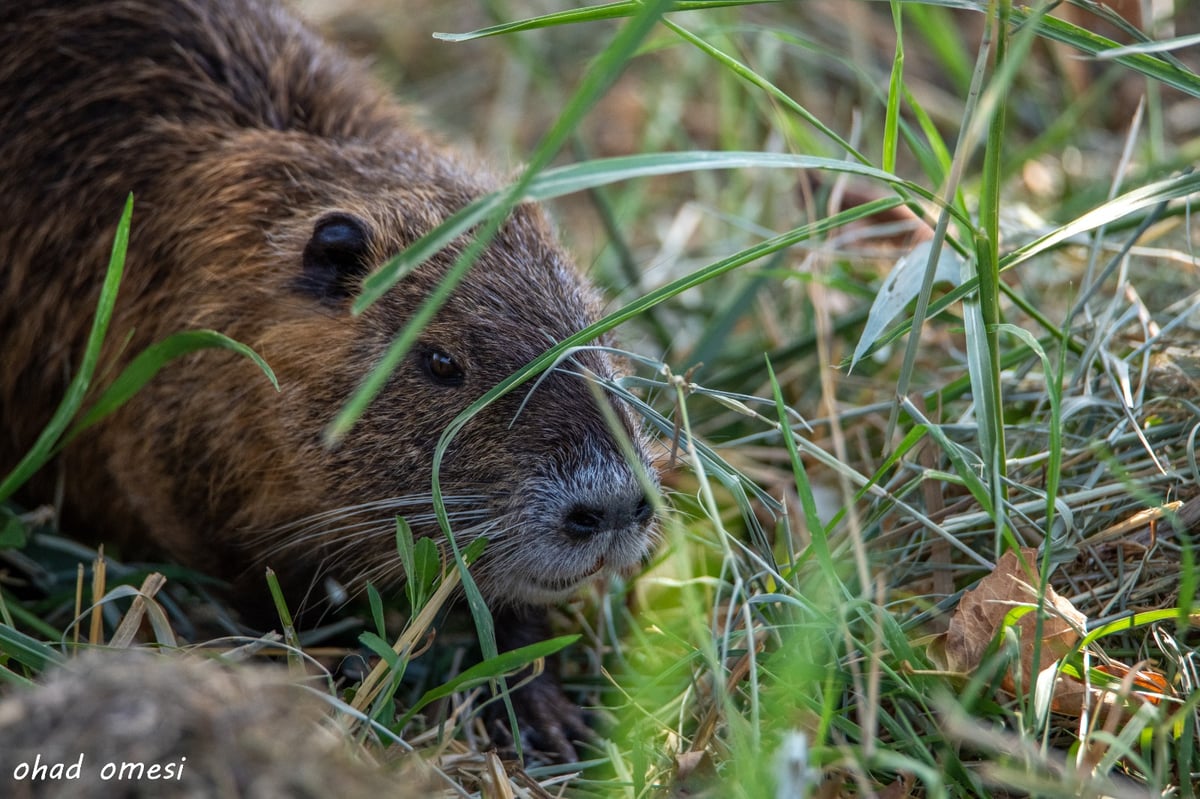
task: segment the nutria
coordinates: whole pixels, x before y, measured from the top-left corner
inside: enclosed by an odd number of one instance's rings
[[[395,516],[405,516],[417,535],[441,538],[431,503],[431,462],[440,433],[470,402],[545,350],[598,318],[595,293],[557,244],[540,209],[518,206],[367,411],[338,447],[328,447],[322,432],[466,244],[460,242],[423,264],[359,317],[350,308],[363,276],[498,182],[484,167],[437,142],[357,64],[321,40],[286,10],[267,0],[28,0],[0,8],[0,341],[0,474],[6,473],[35,440],[79,364],[121,207],[131,191],[135,209],[125,275],[99,373],[110,376],[147,345],[183,329],[216,329],[256,349],[279,376],[278,394],[250,360],[214,349],[171,363],[114,416],[78,439],[26,489],[26,502],[49,502],[56,482],[64,486],[63,527],[90,531],[135,552],[146,546],[237,586],[239,608],[270,618],[263,566],[284,574],[294,603],[327,577],[351,587],[395,585],[403,573],[395,551]],[[643,477],[652,470],[631,411],[621,400],[606,399],[622,430],[610,431],[594,385],[615,376],[618,366],[603,348],[585,348],[541,379],[502,398],[472,420],[452,442],[441,468],[441,484],[457,541],[487,536],[489,548],[472,572],[494,611],[502,648],[542,635],[545,603],[557,601],[594,575],[627,571],[647,555],[655,525]],[[560,752],[579,727],[548,689],[530,687],[524,712],[535,732]],[[620,451],[627,436],[640,463],[630,465]]]
[[[418,796],[415,774],[399,781],[353,755],[351,740],[322,725],[329,707],[304,687],[290,682],[283,670],[244,666],[232,669],[199,658],[130,652],[90,652],[55,671],[33,690],[10,689],[0,708],[0,794],[13,799],[40,797],[236,797],[261,799],[300,796],[325,797]]]

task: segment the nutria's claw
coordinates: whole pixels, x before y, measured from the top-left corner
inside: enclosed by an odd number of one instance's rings
[[[509,693],[520,733],[523,755],[563,763],[579,761],[578,743],[594,742],[597,737],[585,720],[584,713],[578,705],[567,698],[558,680],[554,662],[547,662],[542,673],[530,680],[531,667],[508,678],[508,686],[527,682]],[[530,606],[500,608],[492,615],[499,651],[513,650],[550,638],[550,629],[545,608]],[[514,740],[505,703],[498,698],[488,704],[485,713],[488,731],[496,745],[507,754],[514,753]]]
[[[527,759],[532,756],[561,763],[570,763],[579,761],[578,745],[596,741],[597,735],[585,721],[583,711],[573,702],[568,699],[555,678],[548,673],[544,673],[510,694],[520,733],[523,753]],[[504,703],[498,699],[489,706],[488,730],[497,746],[507,754],[515,754],[515,748]]]

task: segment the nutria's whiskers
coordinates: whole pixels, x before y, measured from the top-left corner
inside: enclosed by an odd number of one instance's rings
[[[257,552],[253,562],[258,569],[277,560],[294,561],[297,551],[318,554],[324,557],[352,561],[357,552],[376,550],[378,543],[392,546],[394,552],[398,517],[403,518],[418,536],[438,523],[430,494],[379,500],[317,513],[254,535]],[[443,497],[452,530],[476,525],[490,515],[489,508],[480,504],[484,497],[472,495]]]
[[[384,517],[394,520],[396,516],[406,517],[413,508],[422,510],[414,519],[432,514],[433,499],[431,494],[415,494],[370,501],[317,512],[253,535],[272,539],[301,540],[305,534],[330,529],[332,525],[343,520],[366,516],[371,518]],[[448,509],[463,505],[478,506],[487,500],[486,495],[463,495],[459,496],[444,496],[443,501]]]

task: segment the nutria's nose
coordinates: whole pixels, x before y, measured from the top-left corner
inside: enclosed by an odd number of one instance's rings
[[[603,503],[580,502],[569,508],[564,515],[563,528],[570,537],[582,539],[607,532],[625,529],[631,526],[640,526],[648,522],[653,514],[653,507],[643,491],[639,487],[635,492],[623,497],[611,497],[609,502]]]

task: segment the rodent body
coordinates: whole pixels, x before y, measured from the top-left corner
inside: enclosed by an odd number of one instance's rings
[[[138,545],[147,543],[189,566],[257,588],[265,565],[310,585],[326,575],[352,587],[395,584],[403,575],[395,551],[395,516],[405,516],[417,535],[440,536],[429,495],[432,457],[441,431],[473,400],[549,347],[597,318],[594,292],[558,246],[537,207],[518,206],[357,425],[336,449],[321,440],[324,428],[452,264],[462,242],[426,262],[359,317],[349,311],[361,277],[496,183],[484,168],[437,143],[356,64],[322,41],[285,10],[266,0],[81,0],[8,3],[0,14],[0,359],[0,472],[7,472],[34,441],[80,362],[121,205],[131,191],[136,205],[125,274],[102,364],[108,375],[152,342],[184,329],[213,328],[255,348],[279,375],[278,394],[248,360],[209,350],[170,364],[117,414],[71,444],[28,494],[46,502],[55,478],[63,479],[65,524]],[[653,473],[629,408],[606,398],[623,430],[611,431],[584,373],[611,379],[616,367],[604,350],[583,349],[533,387],[510,393],[473,419],[451,444],[439,474],[452,526],[461,542],[486,535],[490,548],[473,572],[493,608],[511,606],[521,618],[598,574],[630,569],[649,552],[654,521],[639,472]],[[641,464],[627,464],[618,439],[628,437]]]

